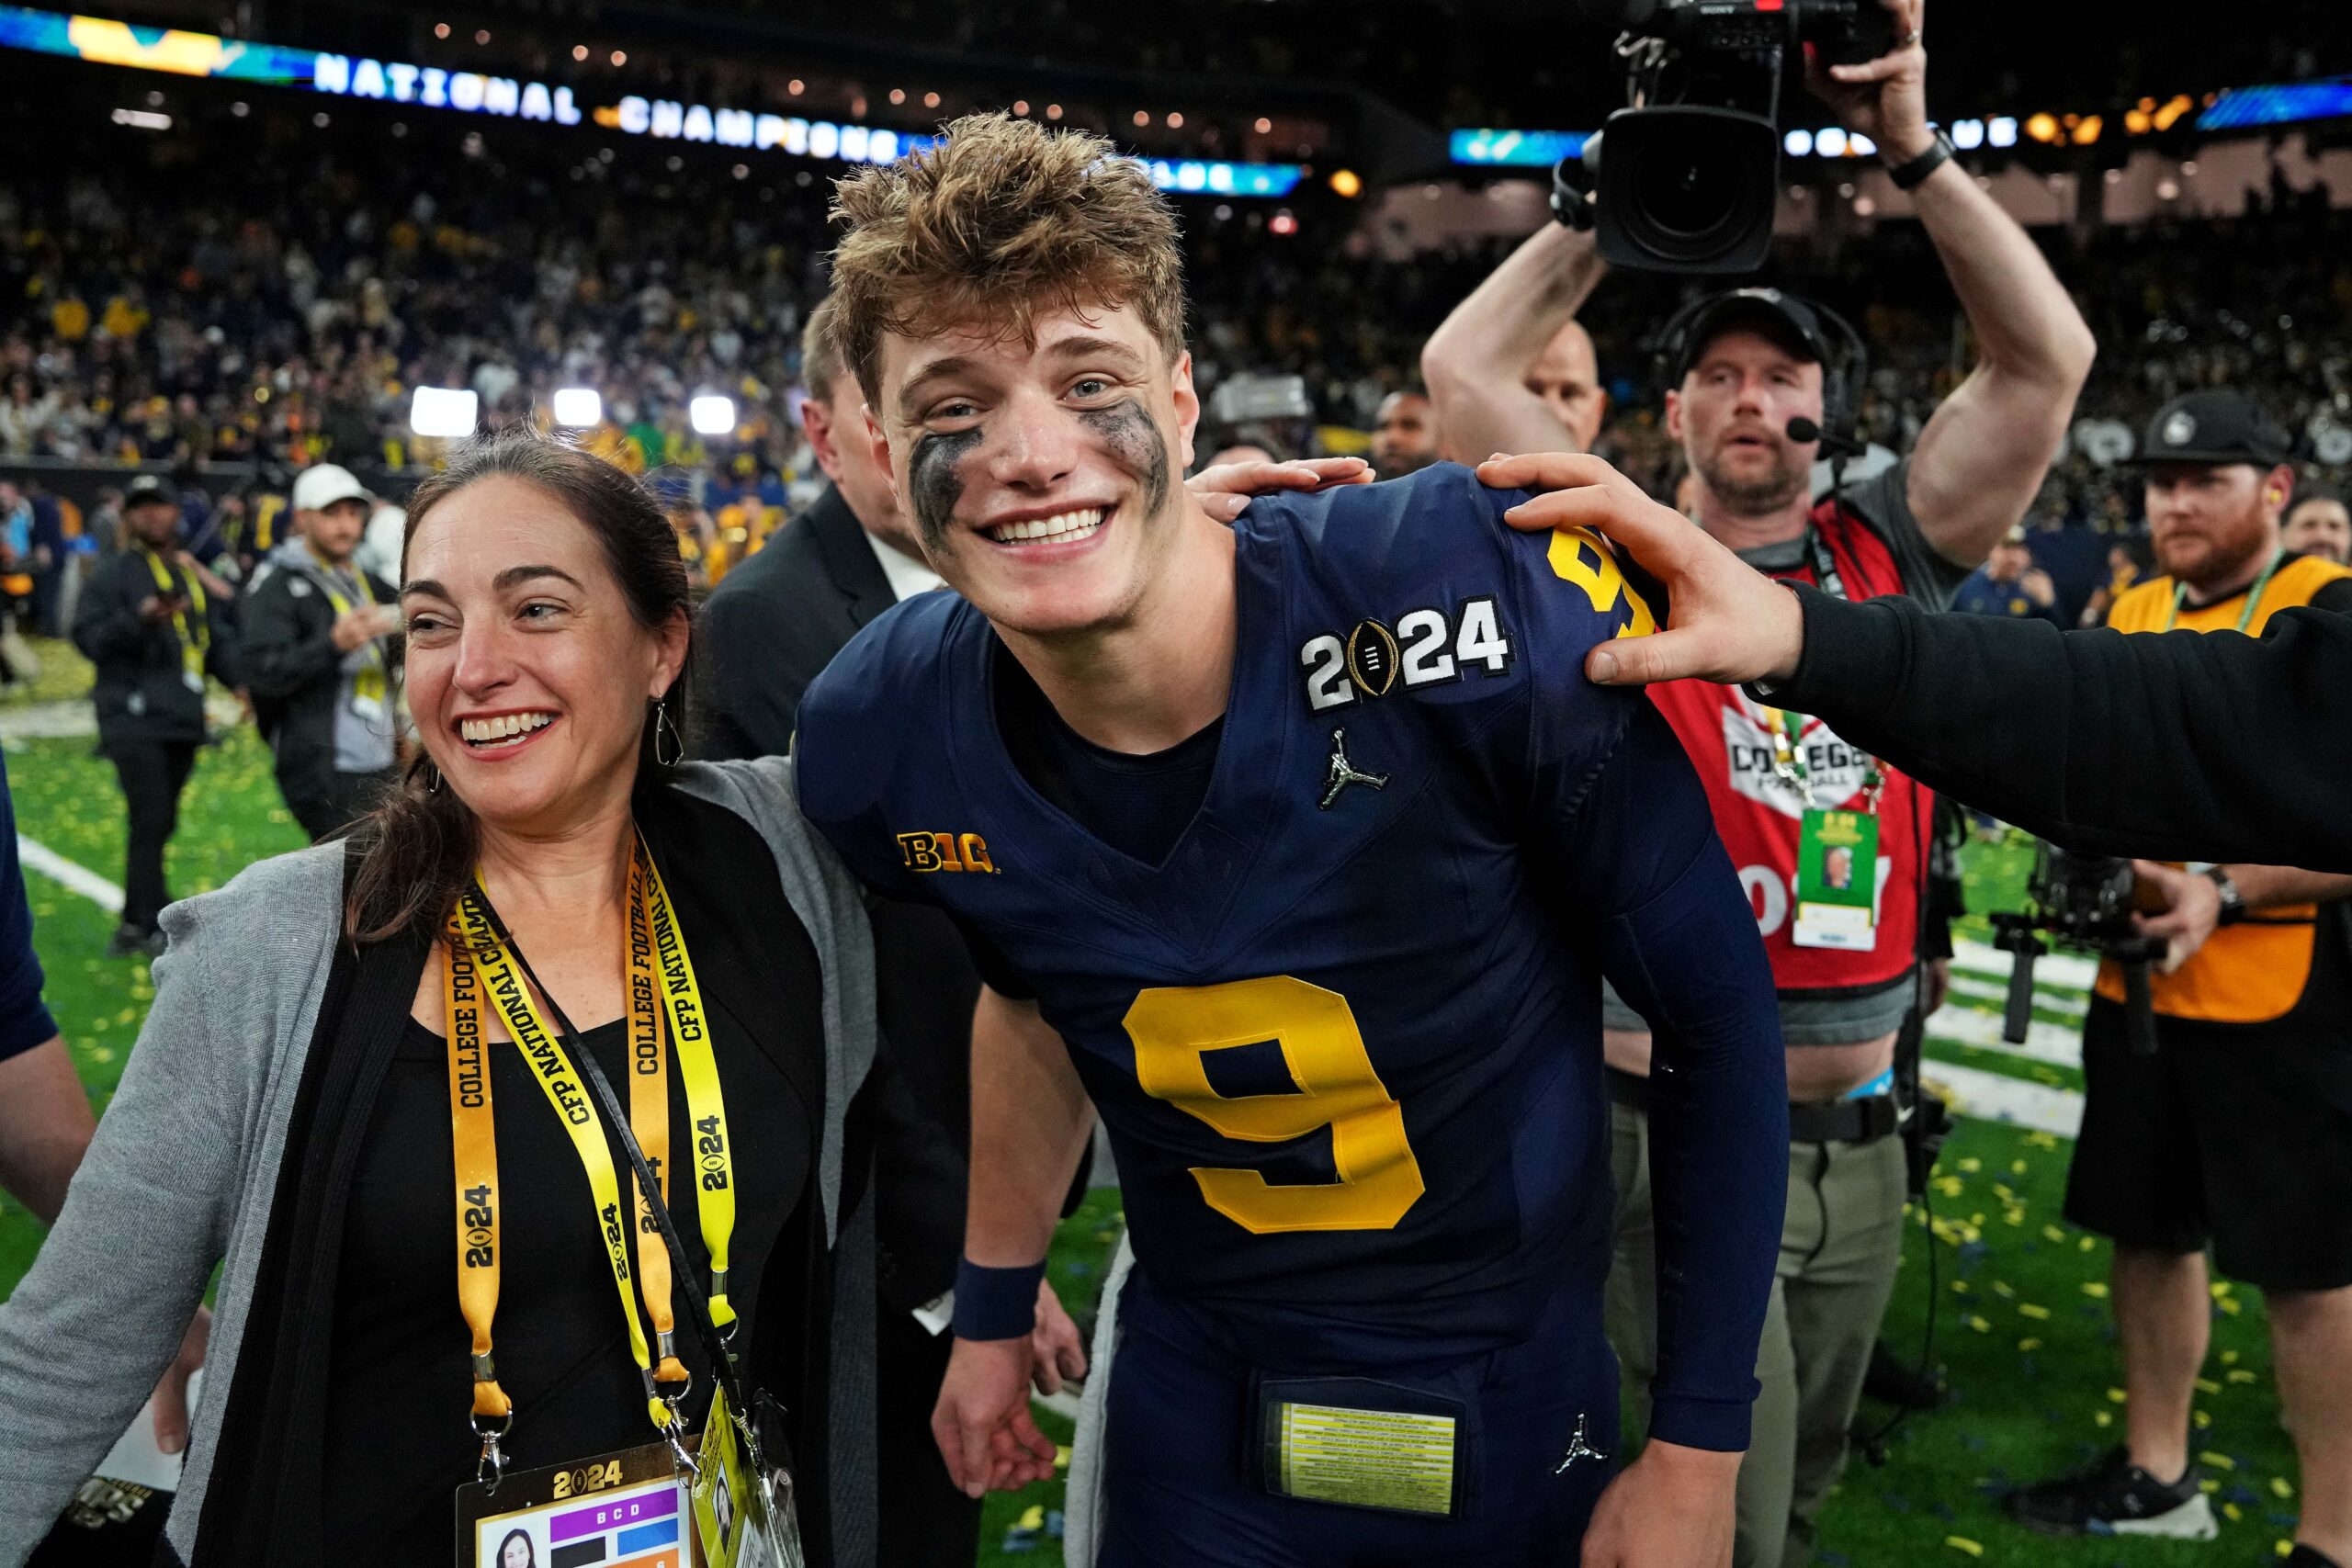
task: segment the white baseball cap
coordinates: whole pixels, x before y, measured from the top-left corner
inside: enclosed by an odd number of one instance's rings
[[[322,510],[347,498],[373,502],[373,496],[347,468],[330,463],[315,465],[302,471],[295,479],[289,499],[291,507],[298,512]]]

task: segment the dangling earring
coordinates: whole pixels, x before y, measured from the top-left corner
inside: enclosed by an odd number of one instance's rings
[[[684,749],[682,738],[667,714],[666,699],[656,699],[652,742],[653,756],[657,765],[666,769],[676,766],[683,760]],[[665,735],[668,740],[666,754],[664,744]]]
[[[443,776],[435,764],[427,759],[422,766],[425,780],[426,794],[439,794],[443,785]]]

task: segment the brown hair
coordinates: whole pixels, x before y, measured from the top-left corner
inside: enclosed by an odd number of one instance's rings
[[[533,484],[561,502],[596,538],[634,621],[658,631],[677,613],[691,610],[689,578],[672,526],[645,485],[613,465],[564,441],[519,426],[460,448],[445,469],[422,483],[409,502],[401,561],[431,510],[477,481],[501,475]],[[426,752],[417,746],[392,795],[352,829],[360,858],[346,897],[345,930],[351,941],[374,942],[417,930],[436,935],[473,871],[478,852],[478,825],[472,812],[442,783]],[[663,698],[682,742],[686,734],[693,660],[691,640],[685,662]],[[663,781],[669,771],[656,756],[650,712],[639,750],[636,786],[640,792]]]
[[[838,183],[831,215],[850,227],[833,256],[833,301],[839,301],[842,351],[870,402],[879,398],[879,349],[884,333],[922,337],[948,327],[973,326],[1026,339],[1039,311],[1131,307],[1174,363],[1183,353],[1184,301],[1176,220],[1141,164],[1120,154],[1102,138],[992,113],[966,116],[949,124],[940,141],[893,164],[864,168]]]
[[[837,295],[829,294],[812,309],[803,328],[801,342],[801,378],[809,399],[830,406],[837,383],[848,372],[840,340],[840,312]]]

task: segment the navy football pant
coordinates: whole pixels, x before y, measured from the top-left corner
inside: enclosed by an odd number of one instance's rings
[[[1370,1346],[1335,1347],[1322,1332],[1250,1333],[1216,1313],[1180,1302],[1155,1288],[1137,1267],[1119,1301],[1119,1338],[1108,1397],[1104,1523],[1097,1568],[1384,1568],[1386,1564],[1479,1563],[1484,1568],[1572,1564],[1592,1508],[1614,1469],[1612,1459],[1584,1455],[1563,1467],[1581,1421],[1586,1447],[1613,1456],[1618,1438],[1617,1366],[1602,1335],[1600,1291],[1563,1291],[1528,1341],[1495,1352],[1437,1360],[1398,1361]],[[1285,1497],[1264,1489],[1262,1456],[1251,1450],[1253,1389],[1261,1378],[1330,1377],[1346,1372],[1459,1401],[1466,1408],[1463,1498],[1456,1517],[1445,1518]]]

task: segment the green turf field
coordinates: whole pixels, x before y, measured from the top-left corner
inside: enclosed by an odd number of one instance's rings
[[[2073,1466],[2116,1439],[2120,1422],[2116,1365],[2104,1292],[2106,1250],[2057,1220],[2068,1145],[2049,1134],[1969,1122],[1948,1145],[1934,1194],[1935,1237],[1917,1214],[1887,1332],[1905,1355],[1916,1355],[1928,1310],[1930,1255],[1935,1258],[1935,1352],[1955,1396],[1949,1408],[1912,1419],[1890,1439],[1885,1468],[1853,1467],[1826,1517],[1821,1563],[1861,1568],[1945,1562],[2142,1568],[2264,1561],[2292,1530],[2292,1451],[2278,1424],[2259,1298],[2245,1291],[2216,1290],[2213,1351],[2197,1418],[2225,1531],[2219,1547],[2139,1541],[2051,1542],[2006,1524],[1993,1500],[2001,1484]],[[103,1106],[153,994],[144,964],[100,957],[113,921],[94,905],[38,874],[28,879],[51,1003],[94,1097]],[[259,742],[242,730],[199,760],[169,863],[175,893],[216,887],[250,861],[303,841],[280,804]],[[123,822],[112,773],[84,740],[37,739],[10,744],[6,757],[21,832],[112,881],[120,881]],[[989,1500],[980,1561],[1038,1564],[1059,1562],[1060,1481]],[[1085,1325],[1118,1228],[1116,1197],[1100,1192],[1059,1231],[1052,1264],[1055,1282]],[[2030,862],[2028,849],[2007,842],[1972,845],[1965,858],[1973,909],[2014,904]],[[1967,1044],[1931,1044],[1934,1058],[2078,1090],[2080,1073]],[[35,1222],[0,1198],[0,1292],[14,1286],[40,1242]],[[1041,1412],[1041,1426],[1066,1443],[1069,1423]]]

